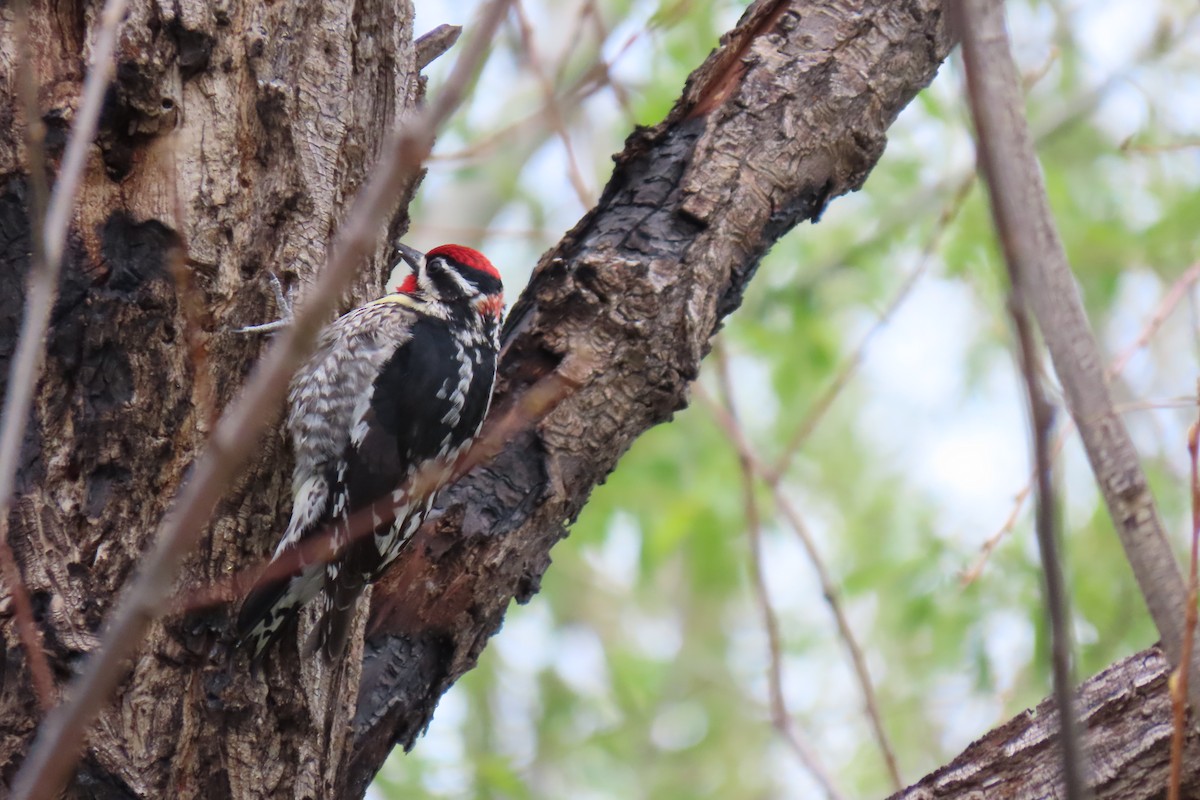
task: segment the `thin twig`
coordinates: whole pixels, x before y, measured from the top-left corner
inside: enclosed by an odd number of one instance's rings
[[[103,10],[94,50],[94,60],[85,83],[81,102],[54,189],[47,204],[44,219],[40,220],[37,196],[31,220],[33,259],[29,276],[26,306],[17,348],[11,364],[0,432],[0,530],[7,576],[19,614],[33,616],[16,563],[7,541],[9,512],[22,443],[44,357],[43,346],[55,297],[69,223],[87,155],[96,133],[100,110],[110,76],[118,30],[125,8],[125,0],[108,0]],[[25,631],[22,635],[41,698],[50,699],[49,668],[39,643]],[[33,190],[45,198],[45,166],[38,147],[27,152]],[[41,120],[33,99],[33,119],[26,122],[36,128]]]
[[[589,210],[594,204],[594,199],[580,169],[563,112],[556,95],[555,88],[545,70],[538,55],[532,27],[519,0],[514,0],[514,8],[520,32],[525,59],[539,84],[545,101],[545,107],[552,127],[562,141],[567,162],[569,180],[582,206]]]
[[[628,123],[633,124],[636,117],[629,93],[611,73],[611,68],[636,40],[643,31],[635,31],[627,39],[611,62],[600,58],[595,67],[601,72],[602,82],[610,87],[618,104],[621,108]],[[591,19],[601,52],[611,33],[595,0],[585,0],[580,14]],[[563,60],[564,69],[567,62]]]
[[[866,710],[876,742],[882,754],[893,788],[899,792],[905,785],[900,773],[895,753],[883,723],[881,711],[863,651],[857,640],[844,609],[839,588],[834,582],[806,523],[784,490],[780,477],[755,455],[741,427],[725,408],[707,395],[700,386],[696,388],[696,395],[712,414],[714,419],[732,442],[740,457],[771,489],[776,506],[798,537],[817,575],[823,597],[833,613],[839,636],[846,648],[863,695]]]
[[[477,140],[468,146],[453,152],[435,154],[430,160],[437,163],[452,162],[466,162],[490,157],[504,142],[513,139],[527,140],[534,136],[532,129],[539,127],[551,111],[547,103],[521,118],[493,131],[489,136]],[[599,59],[595,65],[583,74],[563,92],[558,104],[575,106],[580,105],[606,87],[617,88],[611,77],[611,69],[631,48],[642,35],[640,31],[632,34],[610,61]]]
[[[1190,426],[1188,434],[1188,447],[1190,459],[1190,480],[1192,515],[1192,531],[1188,586],[1188,596],[1184,639],[1181,659],[1173,672],[1170,683],[1173,712],[1173,727],[1170,774],[1168,786],[1168,800],[1180,800],[1183,762],[1183,749],[1186,733],[1187,700],[1189,672],[1185,667],[1190,661],[1194,643],[1194,633],[1197,622],[1197,604],[1200,591],[1198,576],[1198,562],[1200,558],[1200,470],[1198,466],[1198,437],[1200,433],[1200,419]],[[1200,400],[1200,384],[1197,385],[1197,399]]]
[[[1147,346],[1183,298],[1188,296],[1188,291],[1200,278],[1200,261],[1191,266],[1170,286],[1160,302],[1135,339],[1110,362],[1105,372],[1106,381],[1110,381],[1119,375],[1136,353]],[[1014,528],[1026,501],[1033,488],[1035,476],[1031,476],[1029,480],[1014,496],[1012,508],[1000,528],[982,544],[976,561],[962,573],[961,584],[967,586],[979,577],[996,547]],[[1075,430],[1074,422],[1068,419],[1057,434],[1051,450],[1051,459],[1057,459],[1070,436]],[[1119,411],[1140,407],[1135,404],[1124,404]]]
[[[1079,800],[1087,796],[1077,718],[1074,702],[1071,664],[1073,644],[1062,564],[1059,556],[1057,500],[1052,481],[1053,462],[1049,441],[1053,424],[1053,409],[1045,397],[1039,377],[1041,370],[1032,330],[1018,281],[1021,277],[1012,268],[1009,309],[1017,339],[1019,368],[1026,389],[1032,431],[1034,471],[1037,477],[1036,529],[1045,582],[1046,602],[1050,624],[1054,694],[1059,713],[1059,740],[1062,751],[1064,784],[1067,800]]]
[[[55,704],[55,686],[38,628],[35,622],[30,597],[9,539],[9,510],[21,440],[24,436],[24,424],[40,370],[40,345],[45,330],[33,331],[39,317],[30,308],[26,315],[26,324],[18,350],[26,358],[19,375],[17,368],[22,356],[15,360],[10,374],[4,426],[0,440],[8,446],[0,460],[0,470],[9,475],[7,489],[0,489],[0,571],[12,597],[17,631],[28,661],[34,689],[41,710],[48,711]],[[33,297],[38,284],[47,282],[48,267],[42,233],[45,223],[48,201],[45,155],[45,130],[38,99],[38,84],[29,36],[29,0],[19,0],[15,5],[14,31],[19,61],[17,80],[25,124],[26,162],[29,189],[28,218],[32,255],[29,277],[29,298]],[[25,382],[26,400],[13,388],[13,381]],[[29,342],[37,345],[33,361],[29,362]],[[46,308],[54,302],[52,292]]]
[[[1174,281],[1137,337],[1120,353],[1111,362],[1106,372],[1106,377],[1110,380],[1120,374],[1131,359],[1138,351],[1147,346],[1160,329],[1168,317],[1192,287],[1200,278],[1200,260],[1190,266],[1179,278]]]
[[[297,547],[276,558],[270,556],[226,579],[215,581],[173,599],[168,613],[175,614],[194,612],[214,605],[229,603],[244,597],[253,586],[294,574],[302,568],[336,559],[352,542],[394,522],[396,510],[392,491],[388,491],[351,515],[346,522],[333,525],[307,538]],[[472,470],[493,460],[513,438],[522,432],[533,428],[560,404],[583,385],[586,375],[594,369],[594,364],[586,358],[573,356],[569,365],[566,361],[556,370],[522,391],[516,403],[505,411],[489,416],[481,433],[465,454],[454,463],[450,478],[444,479],[444,469],[441,463],[428,464],[395,488],[410,496],[425,496],[442,486],[452,484]],[[332,539],[339,537],[337,550]]]
[[[1185,138],[1178,141],[1153,144],[1145,144],[1135,143],[1131,137],[1120,145],[1119,152],[1155,155],[1160,153],[1191,149],[1200,149],[1200,139],[1190,138]]]
[[[1191,34],[1190,22],[1194,19],[1194,13],[1173,28],[1169,36],[1155,37],[1143,48],[1133,55],[1125,66],[1110,74],[1093,88],[1086,89],[1055,104],[1053,109],[1035,122],[1033,130],[1034,141],[1039,145],[1052,139],[1099,106],[1113,88],[1125,84],[1134,70],[1143,68],[1167,54],[1175,51],[1175,46]],[[931,207],[965,176],[966,172],[975,173],[973,166],[961,176],[948,176],[937,183],[914,194],[905,194],[901,202],[883,209],[876,214],[877,223],[860,239],[836,255],[835,259],[818,263],[810,268],[813,275],[822,275],[844,263],[853,263],[858,254],[872,249],[879,243],[895,236],[898,229],[911,225],[913,208]]]
[[[836,800],[842,797],[809,741],[795,726],[787,706],[783,688],[782,641],[778,619],[769,595],[762,564],[761,524],[754,484],[754,470],[747,452],[739,448],[738,456],[741,463],[741,475],[748,535],[750,546],[750,562],[755,598],[767,634],[769,651],[768,678],[771,716],[773,724],[798,758],[831,800]],[[726,412],[737,426],[725,361],[717,350],[718,383]]]
[[[965,0],[954,7],[961,12],[961,30],[970,104],[978,136],[980,164],[987,179],[993,215],[1006,260],[1018,278],[1015,282],[1034,312],[1111,517],[1168,656],[1178,662],[1182,649],[1186,588],[1127,429],[1113,407],[1104,374],[1103,364],[1052,216],[1035,153],[1024,116],[1024,103],[1012,58],[1000,0]],[[1195,702],[1200,680],[1191,680],[1191,699]]]
[[[906,277],[885,308],[864,336],[856,349],[842,365],[831,382],[800,421],[765,478],[775,484],[791,465],[799,451],[810,437],[840,394],[856,374],[874,337],[885,327],[925,273],[942,237],[961,210],[975,183],[976,175],[970,172],[961,182],[950,201],[943,209],[923,248],[916,268]]]
[[[249,457],[265,424],[273,418],[292,372],[313,344],[319,325],[327,318],[361,260],[374,249],[382,222],[405,180],[418,169],[431,148],[436,131],[461,101],[465,88],[487,52],[487,47],[511,0],[492,0],[482,11],[477,30],[435,101],[411,122],[389,135],[381,158],[329,250],[325,267],[297,310],[292,325],[283,330],[255,368],[241,394],[221,418],[189,481],[182,487],[160,525],[152,548],[137,579],[124,591],[111,617],[101,647],[90,657],[68,694],[71,699],[48,717],[14,782],[14,800],[55,797],[77,760],[86,729],[123,674],[123,664],[134,653],[152,621],[162,613],[181,561],[196,543],[211,512],[240,465]]]
[[[434,236],[440,238],[468,239],[479,240],[492,237],[551,241],[556,234],[547,229],[500,228],[487,225],[447,225],[425,222],[414,221],[409,229],[410,233]]]
[[[840,637],[847,650],[863,695],[868,718],[874,737],[882,755],[893,789],[898,791],[904,788],[905,783],[900,773],[898,761],[883,723],[882,712],[867,665],[865,656],[854,634],[842,603],[840,589],[833,583],[821,557],[811,533],[798,511],[783,491],[779,484],[771,484],[778,509],[800,539],[815,570],[824,596],[834,615]]]

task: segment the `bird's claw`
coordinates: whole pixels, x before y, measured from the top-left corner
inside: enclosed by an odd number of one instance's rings
[[[293,315],[293,304],[286,295],[280,281],[274,272],[266,272],[271,285],[277,306],[282,313],[281,318],[271,322],[232,329],[232,333],[244,334],[273,332],[286,327],[291,323]]]

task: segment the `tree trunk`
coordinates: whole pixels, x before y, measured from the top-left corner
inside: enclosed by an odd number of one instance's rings
[[[859,187],[884,149],[886,127],[933,75],[953,44],[939,0],[882,0],[815,7],[799,0],[760,0],[690,80],[675,110],[658,127],[633,133],[598,206],[541,263],[509,318],[495,417],[520,404],[538,380],[555,374],[576,388],[565,401],[443,496],[443,515],[421,532],[373,595],[369,632],[332,671],[299,657],[288,640],[257,677],[231,648],[230,609],[168,614],[152,631],[116,696],[93,728],[72,792],[83,797],[359,797],[393,744],[413,745],[443,692],[473,664],[512,600],[535,594],[554,543],[634,438],[681,407],[713,333],[736,306],[761,257],[777,238],[804,219],[814,220],[830,199]],[[134,0],[122,32],[117,71],[77,210],[9,531],[60,688],[70,679],[218,414],[236,390],[262,343],[226,330],[276,316],[266,271],[290,284],[309,279],[387,129],[421,94],[408,2]],[[276,432],[221,505],[178,587],[183,598],[256,561],[269,551],[288,514],[289,453]],[[21,119],[13,83],[17,53],[7,15],[0,22],[0,367],[8,374],[30,246]],[[31,10],[42,111],[51,130],[50,155],[57,159],[74,110],[96,7],[81,0],[37,1]],[[40,718],[15,626],[6,616],[0,713],[0,779],[10,784]],[[384,236],[353,294],[359,301],[377,290],[387,254]],[[390,231],[404,230],[405,195]]]
[[[287,286],[309,278],[324,260],[326,244],[376,155],[386,130],[419,99],[422,88],[414,62],[410,3],[391,0],[240,2],[134,0],[121,30],[116,73],[84,180],[23,458],[10,532],[60,688],[95,642],[98,630],[219,413],[239,386],[264,339],[228,333],[228,328],[278,317],[266,273],[272,270]],[[352,658],[331,673],[297,659],[293,643],[262,679],[249,677],[244,660],[230,665],[229,611],[172,615],[153,629],[117,695],[93,728],[75,787],[80,797],[331,797],[342,787],[361,658]],[[281,435],[267,435],[261,455],[228,494],[178,587],[182,598],[269,553],[288,511],[290,463]],[[7,377],[30,251],[21,115],[14,85],[18,53],[7,8],[2,19],[0,135],[0,370]],[[32,42],[51,160],[57,162],[77,103],[99,4],[37,0],[31,8]],[[40,717],[11,620],[5,619],[6,675],[0,700],[2,778],[9,785]],[[359,301],[378,292],[385,261],[384,238],[352,294]]]

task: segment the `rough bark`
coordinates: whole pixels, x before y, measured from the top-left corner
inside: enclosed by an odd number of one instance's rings
[[[89,649],[118,589],[135,569],[150,533],[196,454],[217,412],[235,392],[263,340],[228,334],[227,327],[276,317],[265,270],[273,270],[287,284],[309,277],[324,260],[326,244],[394,119],[416,103],[421,88],[414,62],[410,4],[383,0],[337,3],[288,0],[273,3],[135,0],[122,29],[116,71],[77,211],[48,345],[48,358],[29,428],[10,532],[61,687]],[[74,791],[81,797],[322,797],[333,795],[350,742],[346,735],[358,678],[358,659],[330,674],[291,661],[258,681],[228,664],[228,613],[222,608],[205,615],[174,615],[153,630],[114,701],[93,728]],[[279,436],[271,435],[259,460],[229,493],[180,585],[181,592],[228,576],[267,552],[287,510],[288,456]],[[22,127],[12,79],[18,67],[9,7],[0,12],[0,370],[5,377],[21,306],[29,249]],[[57,159],[74,112],[98,4],[32,2],[33,49],[52,161]],[[10,620],[4,620],[5,678],[0,694],[0,781],[10,783],[39,717]],[[355,288],[360,299],[377,291],[385,264],[383,235],[377,253]]]
[[[1171,714],[1168,679],[1171,668],[1159,648],[1151,648],[1114,664],[1084,683],[1076,696],[1085,749],[1085,780],[1098,800],[1148,800],[1165,797],[1170,754]],[[1062,796],[1061,749],[1057,742],[1058,717],[1053,700],[1049,699],[987,733],[954,760],[907,789],[892,796],[891,800],[931,800],[1001,798],[1008,800],[1030,800]],[[1193,729],[1185,749],[1182,797],[1200,797],[1200,743]]]
[[[154,629],[119,693],[93,730],[72,794],[85,797],[358,797],[393,744],[413,745],[445,689],[473,664],[511,601],[535,594],[552,546],[635,437],[678,410],[721,319],[735,309],[762,256],[778,237],[863,181],[884,149],[886,128],[932,76],[952,45],[939,0],[813,3],[759,1],[691,80],[667,121],[632,135],[600,203],[543,261],[510,316],[497,412],[516,403],[539,378],[559,371],[581,386],[565,403],[447,493],[437,525],[428,526],[375,594],[367,643],[331,673],[300,661],[291,642],[255,677],[229,651],[229,610],[173,615]],[[275,315],[263,273],[272,269],[288,283],[310,276],[389,124],[420,94],[407,2],[136,0],[121,37],[120,66],[77,215],[11,523],[12,535],[60,686],[85,652],[215,417],[237,387],[260,343],[223,332],[226,327]],[[280,436],[271,436],[261,457],[229,493],[181,584],[181,592],[227,576],[267,552],[287,514],[288,454]],[[0,18],[0,370],[12,348],[29,248],[19,117],[11,79],[16,67],[7,17]],[[42,103],[56,157],[78,92],[94,7],[84,0],[32,5]],[[10,782],[39,718],[11,620],[4,617],[3,683],[0,687],[0,781]],[[361,299],[379,284],[386,249],[384,236],[354,295]]]

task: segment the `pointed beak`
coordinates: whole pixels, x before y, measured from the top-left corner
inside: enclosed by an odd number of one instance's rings
[[[401,259],[407,263],[412,269],[414,273],[419,273],[425,262],[425,254],[402,243],[397,243],[396,246]]]

